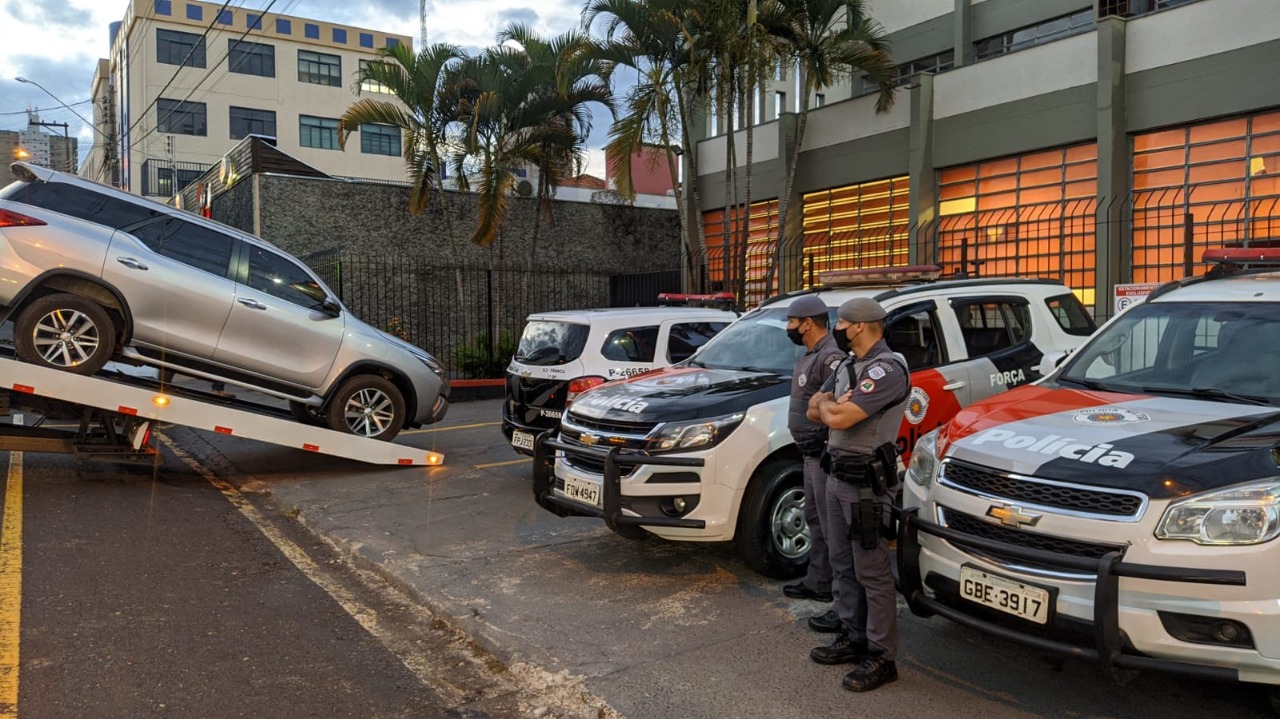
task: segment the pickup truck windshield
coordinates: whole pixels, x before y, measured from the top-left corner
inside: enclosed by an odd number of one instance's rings
[[[1107,391],[1191,397],[1213,401],[1280,404],[1280,303],[1191,303],[1157,302],[1137,306],[1090,340],[1065,367],[1058,380]]]
[[[785,308],[779,307],[770,309],[762,309],[743,316],[713,338],[694,355],[693,361],[700,366],[716,369],[747,369],[790,376],[796,361],[805,351],[804,347],[792,343],[786,336],[787,317]]]

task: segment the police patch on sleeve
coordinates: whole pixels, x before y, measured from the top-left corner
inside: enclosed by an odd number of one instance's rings
[[[831,361],[829,367],[833,372],[837,370],[842,360],[837,357]]]
[[[882,379],[886,374],[885,368],[878,366],[872,366],[867,373],[872,380]]]
[[[869,378],[862,380],[859,384],[859,391],[864,394],[871,393],[875,388],[875,381]]]

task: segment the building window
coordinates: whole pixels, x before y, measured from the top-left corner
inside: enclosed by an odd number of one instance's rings
[[[206,51],[204,39],[201,35],[157,28],[156,32],[157,48],[157,62],[164,64],[177,65],[199,68],[206,68]]]
[[[817,274],[827,270],[858,269],[896,266],[908,264],[908,246],[910,233],[909,204],[909,179],[904,176],[890,178],[803,194],[803,249],[805,273],[804,286],[808,287],[816,281]]]
[[[937,260],[947,274],[962,272],[974,276],[1020,276],[1056,279],[1073,288],[1083,304],[1094,305],[1096,255],[1097,177],[1097,145],[1089,143],[985,161],[977,164],[939,170],[939,219],[936,242]]]
[[[372,154],[392,156],[400,156],[401,134],[400,128],[386,125],[370,124],[360,126],[361,144],[361,153],[366,154]]]
[[[954,68],[954,52],[951,48],[939,53],[896,65],[896,78],[893,83],[895,87],[907,84],[914,77],[923,73],[938,73]],[[878,86],[864,77],[863,82],[863,89],[865,94],[870,94],[879,90]]]
[[[1113,16],[1126,17],[1134,17],[1169,8],[1187,4],[1198,0],[1101,0],[1099,11],[1099,17]]]
[[[229,39],[229,72],[275,78],[275,69],[274,46],[268,44],[249,42],[233,39]]]
[[[339,150],[338,133],[339,120],[335,119],[315,117],[303,115],[300,118],[300,143],[302,147]]]
[[[222,10],[218,12],[217,22],[220,24],[230,26],[234,24],[233,11],[227,10]]]
[[[143,162],[142,195],[147,196],[170,197],[196,181],[207,171],[208,167],[200,164],[180,162],[174,163],[167,160],[148,159]],[[175,169],[178,181],[176,188],[174,184]]]
[[[394,38],[386,38],[386,48],[394,48],[400,44],[398,39]]]
[[[718,288],[734,288],[741,279],[747,304],[758,304],[770,294],[763,281],[771,263],[778,230],[779,212],[778,201],[774,199],[752,203],[746,221],[746,267],[742,267],[738,260],[739,247],[735,249],[734,245],[741,242],[743,223],[743,213],[740,205],[730,208],[727,226],[724,222],[725,214],[722,210],[703,212],[703,224],[707,247],[707,266],[709,280]]]
[[[337,87],[341,85],[341,56],[310,51],[298,50],[298,78],[300,82],[333,86]]]
[[[774,119],[779,118],[787,109],[786,102],[787,104],[787,96],[785,92],[775,92],[775,108]]]
[[[372,33],[359,33],[359,43],[360,47],[369,48],[374,48],[374,39]]]
[[[370,92],[390,94],[391,90],[385,85],[375,80],[369,79],[361,80],[360,87],[361,92]],[[376,63],[389,66],[389,63],[379,63],[379,61],[373,61],[360,59],[360,64],[361,76],[363,76],[367,68],[372,64]]]
[[[347,30],[339,28],[332,28],[332,42],[339,44],[347,44]]]
[[[304,34],[306,38],[319,40],[320,35],[320,30],[318,25],[310,23],[304,23]]]
[[[186,18],[190,20],[201,21],[203,20],[203,7],[195,4],[186,4]]]
[[[155,0],[154,5],[154,12],[158,15],[171,16],[172,12],[170,0]]]
[[[156,103],[157,119],[157,132],[164,133],[203,136],[207,135],[206,103],[177,101],[163,98],[159,98]]]
[[[289,19],[277,18],[275,22],[275,29],[277,34],[287,35],[291,35],[291,22]]]
[[[977,59],[984,59],[1010,53],[1088,31],[1095,26],[1095,21],[1092,6],[1070,14],[980,40],[975,43]]]
[[[276,113],[272,111],[231,106],[230,111],[230,138],[234,140],[242,139],[251,134],[276,137]]]
[[[786,81],[786,64],[785,60],[779,60],[775,68],[774,80],[779,82]]]
[[[257,14],[247,13],[246,16],[246,28],[253,30],[262,30],[262,16]]]
[[[825,106],[825,94],[821,93],[815,93],[815,107],[819,108]]]

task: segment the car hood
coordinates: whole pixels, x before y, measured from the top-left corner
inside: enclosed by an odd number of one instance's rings
[[[942,431],[938,447],[942,456],[1027,476],[1095,486],[1130,489],[1146,493],[1153,498],[1168,498],[1278,475],[1276,447],[1280,445],[1280,408],[1222,402],[1072,389],[1052,386],[1024,386],[967,407]]]
[[[771,373],[687,367],[667,367],[624,380],[606,383],[579,396],[572,405],[571,413],[598,420],[641,423],[653,423],[701,419],[744,411],[756,404],[789,394],[790,377]]]

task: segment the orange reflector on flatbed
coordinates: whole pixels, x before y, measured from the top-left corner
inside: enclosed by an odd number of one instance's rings
[[[215,426],[213,430],[217,433],[229,435],[233,434],[232,428],[220,426]]]
[[[14,391],[32,394],[36,393],[35,392],[35,387],[31,386],[19,384],[15,384],[11,387]]]
[[[398,458],[398,465],[413,465],[415,461],[411,458]]]
[[[135,408],[123,406],[118,406],[117,411],[118,413],[128,415],[135,416],[138,414],[138,410]]]
[[[303,449],[308,451],[317,452],[319,451],[319,446],[312,444],[304,443],[302,446]]]

